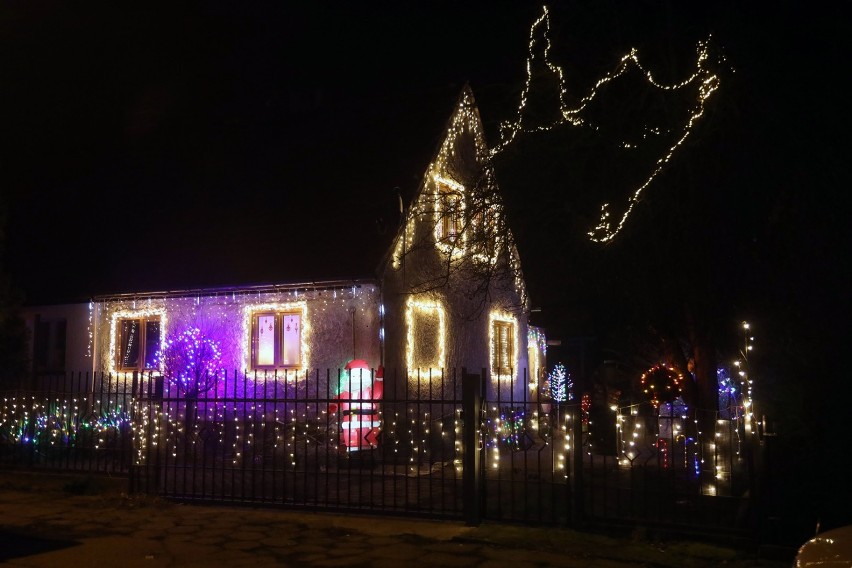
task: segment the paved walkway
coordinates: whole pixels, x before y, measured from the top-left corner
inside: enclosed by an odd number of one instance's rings
[[[287,510],[177,504],[155,498],[123,495],[125,481],[0,471],[0,563],[15,567],[41,567],[103,565],[133,567],[300,566],[362,566],[371,568],[417,566],[525,567],[530,566],[621,568],[636,566],[661,567],[761,566],[779,568],[790,563],[768,561],[730,549],[698,543],[652,543],[638,538],[619,539],[561,529],[524,527],[489,524],[474,528],[457,523],[382,517],[296,512]]]

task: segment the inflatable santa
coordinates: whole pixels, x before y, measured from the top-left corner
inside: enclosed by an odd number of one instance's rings
[[[383,397],[383,370],[380,366],[374,376],[366,361],[357,359],[349,362],[340,378],[339,393],[336,397],[337,401],[329,404],[329,414],[340,412],[340,450],[346,452],[353,452],[378,448],[378,438],[381,426],[378,401]]]

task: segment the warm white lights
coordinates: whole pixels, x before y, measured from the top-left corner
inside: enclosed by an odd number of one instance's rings
[[[163,307],[151,307],[143,309],[129,309],[117,310],[112,313],[110,323],[109,355],[107,364],[107,368],[112,375],[118,373],[117,362],[117,351],[119,339],[118,326],[119,322],[124,319],[141,319],[158,317],[160,322],[159,347],[159,351],[164,348],[166,339],[167,321],[166,309]],[[144,353],[139,356],[144,358]]]
[[[511,379],[518,365],[518,322],[516,317],[506,312],[498,310],[492,310],[489,315],[490,360],[492,377],[502,379]],[[502,332],[509,332],[508,341],[497,335]],[[502,356],[497,352],[501,343],[506,351]]]
[[[544,6],[542,15],[533,24],[530,30],[529,53],[526,65],[527,77],[521,95],[516,120],[502,124],[500,143],[490,151],[493,155],[503,151],[517,138],[518,134],[546,131],[562,125],[597,127],[589,125],[580,114],[597,95],[602,87],[623,75],[632,68],[638,69],[649,84],[659,89],[668,91],[692,88],[697,91],[697,99],[677,140],[656,161],[649,175],[634,190],[628,200],[627,207],[617,222],[610,222],[609,203],[601,205],[601,216],[598,225],[588,233],[591,240],[602,243],[611,241],[623,227],[634,206],[639,200],[643,191],[650,185],[691,133],[693,126],[703,117],[706,102],[719,86],[719,77],[706,68],[709,57],[707,42],[698,42],[696,68],[691,76],[679,82],[671,84],[660,83],[640,62],[638,52],[635,48],[621,58],[615,69],[597,81],[588,94],[581,98],[577,107],[570,107],[565,100],[566,92],[563,69],[550,61],[549,54],[551,45],[549,34],[550,28],[548,8]],[[560,117],[548,125],[530,125],[525,123],[525,112],[533,76],[532,68],[536,59],[537,43],[544,40],[544,48],[541,52],[544,65],[558,79]],[[635,143],[622,142],[622,147],[636,147]],[[658,129],[646,128],[647,132],[658,133]]]
[[[309,346],[310,326],[307,314],[307,301],[298,301],[296,302],[275,302],[251,304],[243,306],[243,328],[242,332],[243,342],[243,350],[242,359],[244,363],[244,368],[250,370],[254,368],[252,364],[252,332],[253,320],[258,313],[267,312],[274,314],[297,314],[301,324],[300,345],[300,368],[306,369],[310,368],[309,359]],[[269,346],[270,353],[274,350],[274,346],[271,342]],[[270,318],[275,319],[271,314]],[[260,344],[259,348],[264,347]]]
[[[419,193],[406,214],[405,224],[394,245],[391,265],[396,269],[402,268],[404,256],[415,250],[425,250],[433,246],[448,257],[452,268],[458,267],[460,262],[470,261],[473,266],[488,267],[484,270],[488,273],[504,253],[510,269],[515,275],[515,287],[522,305],[526,302],[526,292],[520,269],[519,257],[510,232],[505,222],[503,207],[490,163],[481,122],[472,94],[465,89],[452,116],[441,146],[433,162],[429,164]],[[467,187],[459,180],[453,164],[462,145],[466,143],[462,136],[468,137],[473,143],[475,164],[467,164],[478,169],[478,179],[469,180],[475,187]],[[424,230],[428,227],[428,240]]]
[[[446,364],[446,318],[444,306],[437,301],[417,299],[410,296],[406,302],[406,310],[405,314],[407,334],[406,363],[410,375],[414,376],[420,371],[424,371],[428,377],[429,373],[441,373]],[[437,332],[434,336],[437,343],[434,347],[432,354],[421,353],[417,346],[419,341],[424,340],[427,334],[418,328],[418,324],[426,327],[427,318],[436,318]]]

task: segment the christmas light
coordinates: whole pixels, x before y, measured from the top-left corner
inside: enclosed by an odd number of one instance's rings
[[[406,364],[410,377],[420,376],[421,370],[427,378],[433,373],[440,374],[446,363],[446,318],[444,306],[436,300],[422,300],[409,297],[406,302],[406,309],[405,313],[407,334],[406,357]],[[418,360],[415,347],[418,334],[415,325],[417,318],[416,312],[427,315],[436,315],[438,319],[438,326],[436,358],[430,361],[422,361]]]
[[[216,382],[219,377],[221,361],[221,353],[219,342],[204,335],[199,328],[192,328],[175,335],[170,335],[165,342],[165,346],[156,353],[157,367],[165,371],[167,378],[176,385],[179,391],[187,397],[193,397],[207,392]]]
[[[514,283],[521,305],[526,305],[526,288],[520,268],[520,260],[511,232],[506,225],[504,211],[489,159],[480,117],[471,93],[465,89],[451,118],[441,145],[434,160],[428,166],[418,194],[406,214],[404,226],[395,240],[391,263],[393,269],[401,269],[404,256],[419,247],[423,249],[432,245],[449,258],[448,262],[454,267],[467,260],[487,266],[495,265],[503,253],[514,275]],[[484,188],[484,195],[473,195],[455,176],[449,162],[455,157],[458,140],[461,135],[469,135],[473,141],[476,164],[481,167],[481,179],[477,182]],[[431,244],[417,241],[419,226],[428,227]],[[444,235],[445,225],[452,227],[453,235]]]
[[[517,370],[518,358],[517,348],[518,344],[518,325],[517,318],[511,314],[500,310],[495,309],[490,312],[488,325],[489,329],[489,336],[491,371],[492,378],[503,379],[511,379],[515,370]],[[512,347],[510,355],[509,368],[495,368],[493,363],[497,362],[495,347],[497,346],[495,333],[497,330],[496,322],[501,322],[509,324],[512,336]]]
[[[548,377],[548,381],[551,399],[558,403],[573,399],[573,392],[570,391],[573,387],[573,383],[567,370],[562,363],[557,363],[551,372]]]
[[[620,59],[614,70],[599,79],[585,96],[580,99],[578,106],[571,108],[566,101],[565,77],[562,68],[550,61],[550,22],[548,9],[545,5],[541,16],[531,25],[526,68],[526,81],[521,93],[516,119],[501,125],[501,141],[491,151],[492,156],[499,154],[518,138],[518,134],[548,131],[564,125],[593,127],[580,114],[605,86],[634,68],[641,72],[648,83],[658,89],[668,91],[680,90],[690,87],[697,91],[697,98],[679,137],[655,162],[650,174],[632,191],[624,212],[616,223],[610,221],[609,203],[602,204],[600,222],[587,234],[592,241],[602,243],[610,242],[620,232],[645,189],[649,187],[690,135],[695,125],[704,115],[707,101],[719,87],[720,78],[708,69],[709,55],[708,51],[709,41],[698,42],[695,71],[688,77],[680,82],[665,84],[657,80],[651,72],[642,65],[635,47]],[[542,53],[543,63],[557,78],[560,109],[560,116],[550,124],[531,126],[525,124],[525,113],[532,83],[537,47],[540,41],[544,42]],[[633,143],[622,142],[622,147],[636,147]],[[659,129],[646,127],[647,132],[658,133]]]
[[[753,348],[754,337],[749,334],[751,326],[746,321],[742,322],[744,348],[740,353],[742,357],[742,361],[735,361],[740,379],[742,404],[744,411],[744,423],[746,433],[756,433],[757,431],[755,416],[753,408],[753,382],[750,375],[749,363],[748,358]]]
[[[528,352],[529,388],[531,393],[537,390],[540,382],[544,380],[545,367],[546,363],[546,337],[543,329],[531,325],[528,327],[527,340]]]
[[[300,317],[302,328],[300,336],[300,369],[310,369],[309,358],[309,341],[311,328],[308,317],[307,302],[303,300],[295,302],[275,302],[251,304],[243,306],[243,336],[245,340],[243,346],[244,369],[253,369],[252,360],[252,321],[256,313],[266,312],[281,313],[297,313]]]
[[[175,326],[198,327],[212,338],[220,342],[222,366],[228,369],[252,369],[250,364],[251,350],[251,310],[275,312],[276,307],[286,311],[287,306],[296,304],[295,314],[299,317],[302,330],[300,340],[294,340],[293,359],[301,358],[301,369],[307,369],[312,360],[321,359],[327,367],[333,367],[332,360],[337,361],[339,348],[335,345],[317,344],[317,337],[311,337],[315,322],[325,331],[328,322],[344,319],[351,322],[353,312],[359,315],[359,322],[367,322],[371,333],[380,334],[381,323],[377,317],[379,301],[378,287],[371,283],[359,283],[355,288],[350,284],[324,287],[284,287],[270,286],[222,291],[212,290],[200,290],[196,293],[152,294],[143,299],[124,296],[96,298],[93,303],[93,356],[97,358],[94,367],[116,374],[118,364],[116,354],[122,347],[116,340],[120,334],[121,319],[160,318],[160,349],[170,328]],[[289,368],[278,375],[292,380],[296,375],[294,368]],[[275,375],[274,371],[266,372],[259,369],[258,378]],[[111,333],[100,333],[100,328],[111,327]]]
[[[661,401],[670,402],[679,396],[682,390],[683,374],[674,369],[673,367],[662,364],[658,364],[648,370],[641,375],[640,382],[644,393],[649,396],[650,401],[655,408],[659,406]]]
[[[167,327],[167,315],[165,307],[160,306],[141,309],[120,309],[112,312],[110,322],[109,353],[107,368],[110,374],[116,375],[118,372],[116,365],[118,361],[116,351],[118,344],[118,322],[124,319],[138,319],[143,320],[149,318],[159,318],[160,330],[160,342],[159,349],[162,350],[165,346],[165,339]]]

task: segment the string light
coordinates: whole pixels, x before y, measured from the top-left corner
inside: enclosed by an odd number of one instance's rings
[[[549,375],[548,380],[549,389],[552,400],[558,403],[573,399],[573,383],[567,370],[562,363],[557,363]]]
[[[489,314],[490,361],[492,365],[491,372],[493,378],[502,379],[512,379],[512,372],[518,368],[518,322],[515,316],[507,312],[497,309],[493,309]],[[496,351],[498,338],[494,335],[497,330],[496,322],[508,323],[511,331],[511,338],[512,344],[510,352],[510,364],[508,369],[499,366],[501,364],[498,360]],[[495,362],[499,367],[495,367]]]
[[[614,70],[599,79],[576,107],[570,107],[566,101],[565,77],[562,68],[550,61],[550,21],[548,8],[544,5],[542,15],[531,25],[526,68],[526,80],[522,90],[516,118],[501,125],[500,143],[489,151],[492,157],[502,152],[517,139],[519,134],[549,131],[564,125],[593,127],[580,115],[605,86],[634,68],[642,73],[647,83],[660,90],[673,91],[689,87],[697,89],[697,98],[679,137],[655,162],[650,174],[632,191],[623,214],[617,222],[610,221],[609,203],[602,204],[599,223],[587,234],[592,241],[600,243],[610,242],[621,231],[634,207],[639,201],[643,192],[649,187],[690,135],[695,125],[704,115],[707,102],[719,86],[720,78],[707,68],[709,57],[709,39],[698,43],[695,71],[687,79],[669,85],[659,81],[641,62],[637,51],[634,47],[620,59]],[[537,46],[541,40],[544,44],[542,57],[545,67],[557,77],[560,109],[559,117],[550,124],[531,126],[525,124],[525,114],[533,78],[533,65],[536,59]],[[636,147],[634,143],[622,142],[622,147]],[[647,132],[658,134],[660,129],[646,128]]]
[[[546,336],[543,328],[530,325],[528,326],[527,341],[528,350],[529,386],[530,391],[534,392],[538,389],[539,381],[543,380],[546,362]]]
[[[661,401],[669,402],[680,396],[683,386],[683,374],[671,367],[663,364],[659,364],[652,367],[642,374],[640,381],[644,393],[650,397],[650,401],[655,408],[659,407]]]
[[[735,365],[740,379],[742,403],[744,418],[745,431],[752,434],[756,433],[754,408],[753,407],[753,382],[751,378],[748,362],[748,358],[751,352],[754,348],[754,338],[751,334],[751,325],[746,321],[742,322],[743,344],[743,349],[740,353],[742,360],[735,361]]]
[[[156,353],[157,367],[163,369],[170,380],[187,396],[196,396],[209,390],[215,383],[221,363],[221,353],[219,342],[206,336],[196,327],[168,337],[162,350]]]
[[[243,306],[243,360],[245,369],[253,369],[252,360],[252,327],[255,314],[267,311],[278,313],[297,313],[300,317],[302,329],[300,335],[300,367],[304,369],[310,369],[309,359],[311,326],[308,316],[307,302],[303,300],[294,302],[273,302],[250,304]]]
[[[87,341],[86,358],[92,358],[93,352],[94,335],[93,326],[93,322],[94,302],[90,301],[88,304],[87,334]]]
[[[339,360],[340,342],[336,336],[333,342],[317,342],[317,337],[313,337],[314,323],[325,333],[333,328],[334,322],[344,317],[351,322],[349,313],[339,307],[353,308],[360,318],[359,322],[379,335],[381,318],[377,315],[381,297],[377,285],[370,283],[359,283],[357,287],[345,286],[314,287],[304,290],[289,288],[265,287],[261,290],[200,291],[196,294],[153,294],[143,301],[123,296],[96,298],[90,311],[93,322],[91,354],[100,362],[94,367],[118,375],[117,351],[121,349],[119,338],[121,319],[160,318],[160,347],[161,351],[170,328],[175,325],[200,328],[203,333],[220,342],[222,367],[233,369],[251,369],[251,312],[270,311],[290,311],[300,315],[302,331],[299,345],[296,349],[301,359],[301,370],[320,360],[330,367]],[[291,371],[278,374],[293,379],[297,375]],[[99,328],[109,326],[109,333],[99,333]],[[259,376],[274,376],[274,372],[262,372]],[[364,355],[379,359],[378,352]]]
[[[514,286],[521,306],[526,306],[527,294],[520,265],[520,259],[511,232],[506,225],[503,206],[494,177],[480,117],[472,94],[466,89],[462,94],[452,115],[441,145],[434,159],[428,166],[417,196],[406,214],[406,221],[394,244],[391,265],[394,269],[400,269],[406,255],[419,248],[424,249],[433,246],[447,256],[450,267],[458,267],[460,262],[468,260],[486,267],[494,266],[502,253],[506,256],[509,267],[514,276]],[[474,195],[455,177],[450,163],[455,156],[462,136],[467,136],[474,144],[476,164],[481,168],[481,179],[477,181],[485,190]],[[446,223],[454,228],[455,235],[444,235],[444,222],[448,216],[453,218]],[[429,242],[422,242],[417,236],[423,234],[419,227],[428,227]],[[448,195],[453,195],[451,205]]]
[[[160,331],[159,338],[160,339],[159,350],[165,349],[165,332],[167,329],[167,312],[165,306],[159,306],[140,309],[117,309],[112,312],[110,320],[109,353],[106,367],[110,374],[117,375],[118,371],[116,364],[118,360],[116,352],[119,343],[118,336],[118,322],[124,319],[137,319],[142,320],[154,318],[159,318]],[[135,298],[133,304],[135,307]]]
[[[410,377],[421,376],[420,370],[424,372],[425,376],[429,376],[433,373],[441,373],[446,363],[446,316],[444,307],[440,302],[433,300],[421,300],[410,296],[406,302],[406,309],[405,313],[407,334],[406,357],[406,364]],[[420,359],[420,354],[416,353],[416,345],[418,340],[431,335],[428,331],[421,334],[415,328],[417,320],[425,314],[437,316],[438,320],[437,324],[438,332],[435,338],[437,342],[435,358],[430,361]]]

